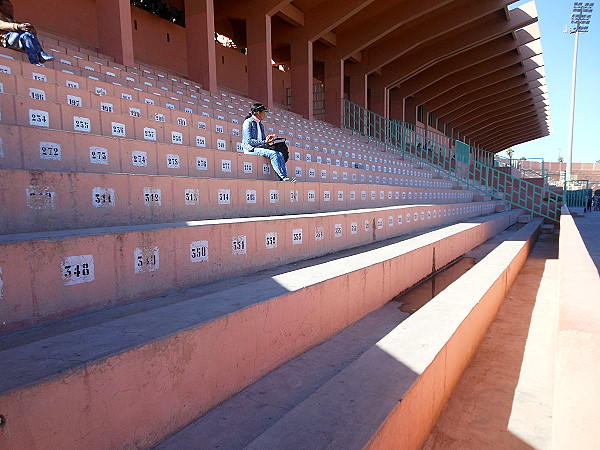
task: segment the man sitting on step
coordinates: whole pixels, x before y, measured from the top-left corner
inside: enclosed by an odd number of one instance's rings
[[[242,144],[245,154],[254,154],[269,158],[276,173],[282,181],[287,181],[296,182],[294,177],[288,177],[283,154],[269,147],[274,143],[276,137],[274,134],[266,135],[262,121],[264,119],[267,108],[261,103],[254,103],[243,124],[242,131]]]

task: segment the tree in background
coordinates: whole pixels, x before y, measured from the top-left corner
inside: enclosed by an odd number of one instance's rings
[[[130,0],[131,5],[137,7],[183,27],[185,27],[185,15],[184,10],[175,7],[163,0]]]

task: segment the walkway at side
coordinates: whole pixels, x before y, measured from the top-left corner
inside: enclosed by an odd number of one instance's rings
[[[423,449],[550,449],[552,445],[552,418],[557,309],[558,301],[558,243],[556,234],[542,234],[499,311],[473,360],[441,414]]]
[[[600,211],[593,211],[583,214],[583,217],[574,217],[574,221],[589,253],[599,273],[600,273]],[[578,212],[582,211],[582,208],[577,210]]]

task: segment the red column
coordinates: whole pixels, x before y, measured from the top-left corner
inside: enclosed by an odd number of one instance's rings
[[[371,90],[371,104],[369,108],[372,111],[382,116],[387,117],[387,90],[382,81],[381,77],[376,76],[369,79],[369,86]]]
[[[134,66],[134,59],[131,10],[131,5],[129,0],[96,0],[97,16],[97,23],[99,39],[99,52],[113,57],[117,63],[129,66]]]
[[[300,36],[291,43],[291,76],[292,98],[292,110],[309,120],[314,118],[313,109],[313,44]]]
[[[212,92],[217,92],[216,52],[215,45],[214,8],[213,0],[185,0],[186,35],[187,45],[188,77],[192,80],[199,82],[205,90]]]
[[[413,97],[406,97],[404,100],[404,116],[403,120],[407,122],[412,124],[416,124],[416,110],[417,106]]]
[[[246,22],[247,47],[248,51],[247,55],[248,77],[248,94],[250,98],[261,102],[270,109],[273,105],[272,72],[271,20],[271,16],[263,13],[257,13],[247,17]]]
[[[343,122],[344,66],[344,61],[335,56],[325,60],[325,76],[324,87],[325,91],[324,95],[325,99],[325,120],[333,125],[337,127],[341,127]]]
[[[389,118],[397,120],[403,120],[404,111],[404,104],[402,96],[400,90],[397,88],[393,88],[388,91],[389,93]]]
[[[350,101],[351,101],[363,107],[367,108],[368,104],[367,97],[367,76],[363,68],[358,64],[346,63],[346,71],[350,78]]]

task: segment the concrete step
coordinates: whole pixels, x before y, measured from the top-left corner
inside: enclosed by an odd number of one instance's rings
[[[156,108],[161,109],[160,115],[164,116],[168,122],[172,115],[193,114],[202,115],[208,122],[217,121],[207,125],[207,130],[224,129],[226,134],[235,134],[236,138],[232,137],[232,142],[239,140],[239,123],[251,103],[249,99],[239,98],[227,93],[218,95],[202,91],[201,86],[171,74],[163,73],[154,69],[127,68],[102,58],[88,61],[90,55],[84,54],[75,58],[55,49],[61,56],[44,68],[37,68],[12,57],[12,51],[5,55],[13,61],[5,61],[7,65],[0,75],[5,80],[0,80],[5,92],[18,94],[26,97],[31,96],[31,88],[43,91],[44,98],[53,94],[52,85],[56,85],[56,100],[60,102],[61,94],[66,104],[69,104],[65,94],[70,89],[72,94],[79,96],[85,108],[92,100],[101,106],[102,100],[95,101],[93,95],[99,95],[105,100],[109,100],[113,107],[119,108],[123,100],[136,105],[143,118],[154,119],[154,112],[145,110]],[[366,145],[359,139],[333,127],[321,127],[333,132],[344,140],[351,140],[357,149],[374,149],[374,153],[389,159],[397,159],[397,155],[381,154],[375,147]],[[268,130],[291,138],[291,147],[307,147],[300,135],[279,125]],[[287,112],[274,110],[268,119],[277,120]],[[305,136],[309,142],[316,142],[316,137]],[[91,93],[92,97],[86,102],[86,95]],[[128,109],[123,102],[123,112]],[[405,163],[407,167],[417,163]],[[320,143],[325,144],[321,135]],[[425,167],[423,171],[428,172],[429,168]],[[219,126],[219,120],[225,121]],[[30,86],[31,82],[38,86]]]
[[[26,64],[15,70],[19,75],[0,73],[0,83],[4,93],[16,95],[20,98],[16,113],[8,101],[10,96],[3,98],[5,113],[2,122],[10,124],[12,119],[24,125],[30,124],[31,120],[21,105],[25,100],[38,110],[48,115],[49,127],[61,123],[61,128],[73,130],[73,117],[83,117],[89,121],[89,129],[83,130],[89,133],[100,131],[107,136],[115,136],[113,121],[118,124],[122,134],[130,138],[134,136],[145,137],[142,129],[136,131],[131,122],[148,121],[143,128],[153,128],[156,142],[184,144],[194,143],[198,136],[190,136],[180,128],[190,124],[202,124],[208,136],[202,136],[209,147],[213,145],[221,150],[240,147],[240,119],[245,114],[237,110],[235,116],[214,114],[199,110],[195,105],[163,98],[164,91],[143,94],[131,89],[100,81],[54,71],[47,68],[32,69],[31,65]],[[269,124],[269,132],[275,132],[289,138],[289,145],[295,149],[294,153],[308,149],[319,151],[319,146],[313,143],[323,144],[321,148],[339,146],[339,137],[327,136],[317,133],[302,135],[291,129]],[[353,140],[353,150],[366,157],[358,159],[358,163],[371,166],[370,162],[382,160],[394,161],[394,156],[384,155],[377,151],[369,152],[358,140]],[[50,103],[57,103],[66,111],[59,116],[48,109],[54,109]],[[192,102],[207,106],[206,102],[197,98]],[[350,156],[337,148],[337,156]],[[430,171],[427,167],[417,172],[424,174]],[[394,162],[411,168],[414,164]],[[132,107],[136,112],[135,117],[131,116]],[[214,100],[209,95],[209,105]],[[380,157],[366,156],[370,153]],[[276,119],[276,112],[271,119]]]
[[[178,449],[183,450],[198,448],[198,442],[204,448],[244,448],[294,408],[376,344],[410,315],[399,310],[396,302],[389,302],[382,307],[341,331],[326,341],[302,354],[276,369],[236,395],[217,406],[195,421],[157,445],[156,450]]]
[[[554,236],[540,235],[537,242],[523,266],[474,357],[437,421],[423,450],[443,449],[450,440],[455,448],[531,448],[540,449],[563,448],[554,446],[552,424],[556,409],[553,403],[555,384],[557,337],[556,329],[559,300],[558,273],[558,242]],[[576,448],[589,448],[577,444]]]
[[[3,283],[3,300],[0,306],[3,318],[0,335],[90,311],[139,300],[152,295],[161,295],[222,277],[259,270],[274,265],[301,260],[416,231],[492,213],[497,206],[496,202],[445,205],[414,205],[299,215],[225,219],[151,225],[112,227],[8,235],[0,236],[0,271]]]
[[[313,448],[421,448],[444,405],[470,361],[534,243],[541,220],[516,233],[518,245],[508,242],[502,244],[417,312],[400,324],[374,345],[316,389],[311,395],[290,406],[251,441],[239,446],[250,449]],[[160,448],[186,448],[188,431],[192,431],[204,421],[197,423],[165,442]],[[237,436],[233,434],[230,438],[225,438],[223,448],[238,448]],[[468,340],[472,345],[463,345]]]
[[[190,146],[165,142],[159,143],[145,140],[135,133],[132,139],[114,136],[58,130],[43,129],[35,127],[8,125],[0,125],[0,168],[15,169],[140,174],[157,174],[179,176],[259,179],[276,180],[270,164],[265,158],[246,155],[235,157],[238,153],[232,143],[223,147],[225,151],[216,148],[221,137],[215,133],[199,130],[193,127],[182,128],[182,132],[189,133]],[[387,164],[369,164],[369,170],[356,168],[359,158],[332,156],[327,156],[322,148],[317,152],[312,150],[290,149],[291,159],[287,165],[289,172],[301,181],[371,183],[400,186],[450,188],[454,183],[447,180],[432,180],[426,172],[410,170],[392,160]],[[143,128],[154,127],[155,121],[134,121],[133,125]],[[247,167],[239,159],[255,163]]]
[[[533,219],[533,215],[529,213],[525,213],[520,215],[517,220],[518,223],[528,223],[532,221]]]
[[[175,97],[169,97],[170,93],[138,83],[141,87],[139,91],[113,83],[95,80],[73,74],[67,74],[44,68],[36,68],[24,63],[18,75],[0,73],[0,85],[4,93],[18,95],[23,98],[31,97],[42,104],[48,102],[93,109],[104,112],[129,114],[133,106],[137,111],[134,117],[155,120],[157,114],[161,115],[161,122],[181,125],[181,121],[189,121],[194,116],[201,117],[207,123],[206,130],[237,136],[239,141],[241,123],[249,105],[232,104],[225,100],[227,107],[207,93],[195,95],[185,101],[178,91]],[[278,133],[293,140],[292,147],[298,142],[304,149],[306,144],[320,142],[314,138],[323,134],[312,131],[313,127],[304,135],[296,134],[296,129],[290,129],[291,134]],[[373,149],[352,138],[342,134],[339,129],[327,128],[328,134],[336,136],[338,141],[343,136],[342,142],[350,142],[358,149]],[[277,120],[281,114],[275,110],[267,119]],[[11,71],[10,67],[3,65],[2,71]],[[395,159],[393,155],[386,155],[386,159]],[[279,130],[269,128],[269,132],[278,132]],[[371,154],[382,154],[376,150]],[[276,126],[269,122],[268,127]]]
[[[276,269],[247,277],[223,280],[215,286],[202,286],[181,294],[131,305],[0,338],[0,359],[9,362],[0,366],[0,409],[4,418],[3,443],[11,448],[147,447],[163,439],[283,363],[311,348],[383,305],[396,294],[512,224],[519,212],[510,212],[458,223],[404,240],[394,241],[285,267],[278,265]]]
[[[511,205],[509,203],[505,202],[498,204],[496,208],[496,212],[502,212],[507,211],[511,209]]]
[[[244,179],[202,178],[179,176],[136,175],[12,170],[0,170],[0,188],[2,203],[10,207],[11,214],[0,217],[0,234],[20,233],[106,226],[119,226],[220,218],[309,213],[420,203],[435,204],[465,203],[473,200],[473,192],[460,192],[437,188],[393,187],[364,184],[304,182],[290,183]],[[256,156],[230,154],[227,163],[231,166],[256,166],[259,162]]]

